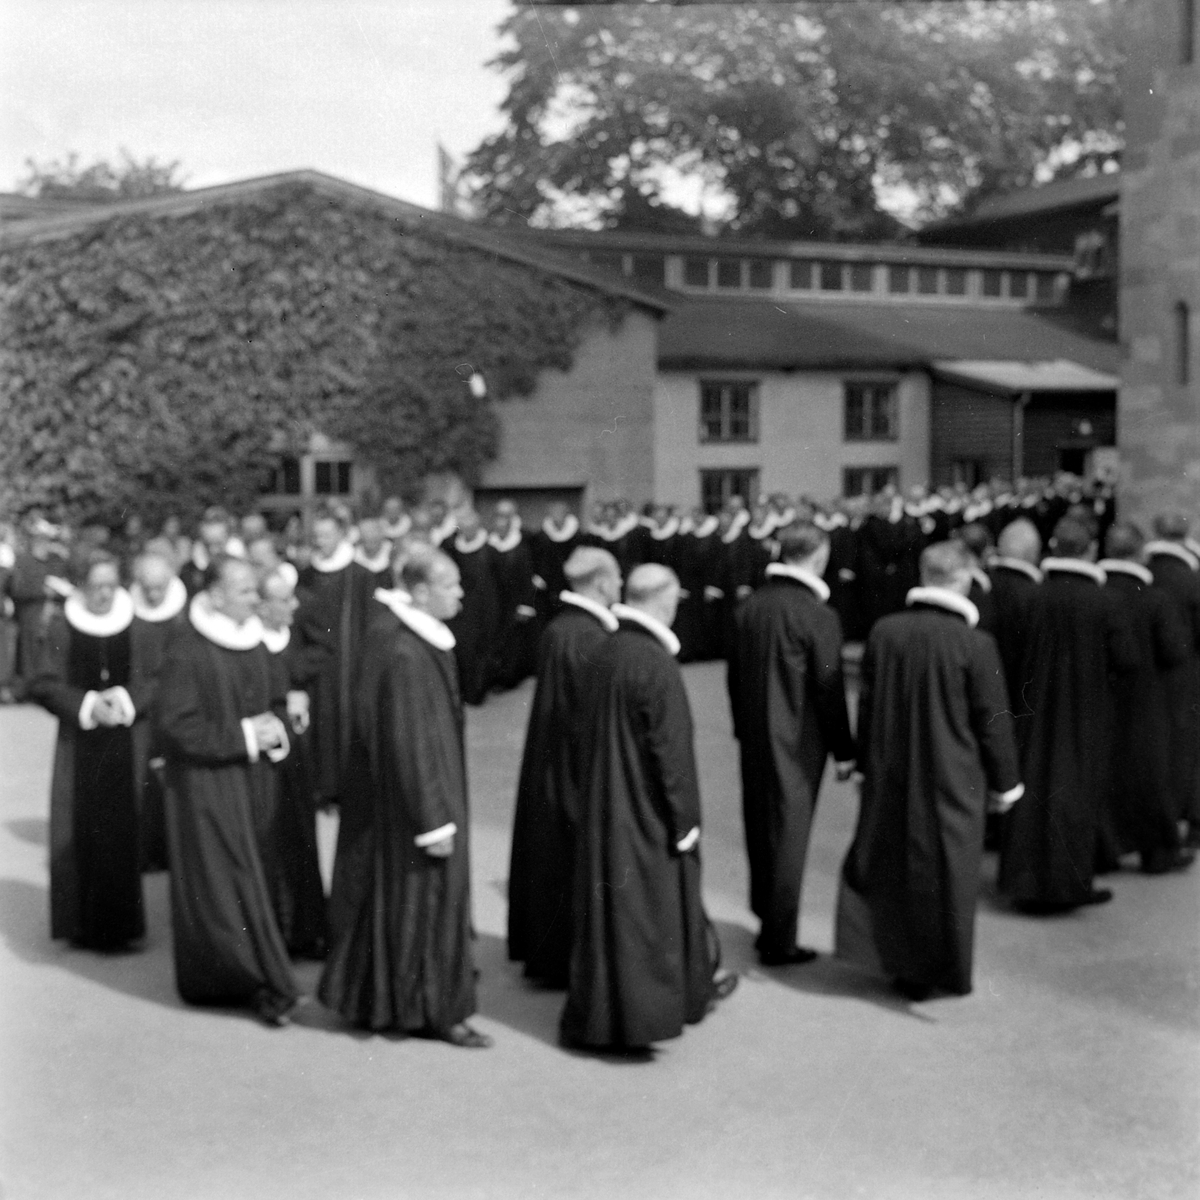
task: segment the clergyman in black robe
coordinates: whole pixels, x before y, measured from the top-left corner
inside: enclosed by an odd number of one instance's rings
[[[882,972],[910,999],[923,999],[935,990],[961,995],[971,992],[976,901],[979,886],[985,806],[1009,807],[1023,795],[1008,699],[994,639],[975,628],[979,614],[965,596],[970,584],[969,560],[960,544],[946,541],[926,548],[921,557],[922,586],[909,591],[907,612],[882,617],[873,628],[863,657],[858,730],[859,761],[863,776],[856,833],[843,866],[836,918],[836,954]]]
[[[283,666],[263,645],[256,575],[247,562],[223,557],[209,565],[207,589],[195,595],[189,607],[189,625],[172,640],[159,684],[157,721],[166,758],[166,803],[176,984],[182,999],[193,1004],[251,1005],[266,1024],[285,1025],[298,996],[285,944],[276,920],[258,843],[258,815],[273,808],[278,781],[276,764],[288,756],[289,740],[285,723],[287,680]]]
[[[463,596],[460,611],[447,623],[455,639],[454,654],[458,666],[460,694],[464,704],[475,706],[485,703],[492,679],[499,621],[499,609],[495,569],[495,552],[489,544],[488,531],[481,526],[475,512],[466,512],[459,515],[457,533],[442,545],[459,569]]]
[[[838,615],[827,603],[830,591],[821,577],[830,548],[827,535],[808,522],[794,524],[779,533],[782,562],[766,566],[766,583],[737,609],[727,677],[736,739],[739,743],[744,827],[750,870],[750,902],[761,926],[756,947],[765,966],[809,962],[817,952],[797,945],[800,900],[810,831],[827,758],[832,752],[842,779],[849,777],[855,755],[848,717],[841,663],[842,634]]]
[[[616,560],[605,550],[580,546],[564,566],[571,587],[560,594],[561,608],[541,637],[536,688],[531,706],[517,790],[508,882],[508,953],[511,960],[524,963],[524,974],[549,986],[566,987],[570,957],[575,840],[580,815],[588,732],[584,718],[588,694],[595,681],[603,644],[618,625],[608,608],[620,598],[621,578]]]
[[[1042,580],[1042,574],[1037,564],[1041,557],[1041,540],[1032,521],[1020,518],[1006,525],[998,538],[997,553],[988,563],[994,624],[993,632],[1000,655],[1010,699],[1014,705],[1020,705],[1023,681],[1021,671],[1030,629],[1030,609]]]
[[[487,541],[491,550],[497,598],[498,616],[494,635],[492,685],[504,691],[515,687],[535,672],[538,631],[533,562],[530,545],[523,535],[520,518],[512,501],[504,499],[497,504],[493,517],[493,529]]]
[[[331,904],[333,941],[318,991],[320,1001],[359,1028],[436,1037],[464,1047],[487,1047],[492,1040],[466,1023],[476,1006],[471,934],[464,727],[451,634],[444,622],[455,614],[462,597],[458,568],[444,553],[419,550],[404,562],[399,580],[408,599],[387,590],[377,591],[355,690],[352,784],[344,797]]]
[[[137,816],[138,763],[131,726],[144,719],[153,700],[154,679],[145,671],[145,626],[135,630],[133,601],[119,585],[118,566],[112,556],[96,551],[87,565],[82,589],[68,598],[62,612],[55,614],[41,645],[41,665],[29,682],[29,697],[59,717],[50,806],[51,935],[94,950],[120,950],[141,939],[145,932]]]
[[[565,564],[580,541],[580,522],[564,503],[556,502],[551,507],[539,530],[532,535],[530,542],[539,620],[543,628],[561,609],[560,595],[568,586],[564,572]]]
[[[1006,819],[1000,862],[999,886],[1022,909],[1032,912],[1062,911],[1111,899],[1111,890],[1093,888],[1099,809],[1110,789],[1114,677],[1138,668],[1138,649],[1118,596],[1104,587],[1105,575],[1089,558],[1095,549],[1090,529],[1066,516],[1056,526],[1051,545],[1057,555],[1042,560],[1043,581],[1031,607],[1021,695],[1014,711],[1027,797]]]
[[[583,770],[587,785],[577,842],[573,940],[568,995],[559,1030],[565,1045],[638,1051],[680,1034],[686,1024],[700,1021],[714,1000],[732,991],[737,975],[715,978],[719,949],[701,903],[699,847],[701,812],[690,708],[675,655],[679,646],[669,627],[678,602],[679,581],[668,568],[651,563],[634,569],[626,587],[627,605],[613,606],[621,626],[608,637],[590,694],[587,722],[589,754]]]

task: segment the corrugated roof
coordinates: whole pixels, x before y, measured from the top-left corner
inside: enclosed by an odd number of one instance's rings
[[[621,296],[662,314],[673,304],[666,294],[628,283],[614,273],[582,263],[577,256],[554,252],[543,246],[534,246],[449,214],[436,212],[315,170],[305,169],[249,179],[211,187],[111,203],[52,216],[21,220],[0,228],[0,248],[8,244],[52,240],[117,217],[139,214],[164,217],[181,216],[267,192],[281,186],[302,184],[333,201],[340,200],[368,205],[383,214],[435,230],[452,239],[506,259],[539,269],[613,295]]]
[[[919,366],[947,360],[1043,362],[1065,359],[1096,371],[1116,373],[1121,353],[1116,343],[1095,339],[1031,310],[977,307],[968,305],[908,306],[891,301],[880,304],[695,298],[679,302],[659,328],[659,364],[662,369],[704,369],[776,370]]]

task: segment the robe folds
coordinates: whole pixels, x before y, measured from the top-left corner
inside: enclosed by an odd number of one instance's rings
[[[176,982],[180,996],[189,1003],[234,1004],[251,1002],[262,992],[284,1000],[297,997],[286,947],[276,922],[257,837],[264,815],[274,810],[279,768],[264,754],[252,762],[241,721],[269,710],[285,720],[287,681],[283,667],[259,640],[243,650],[216,643],[191,624],[172,640],[160,681],[156,719],[166,758],[166,804]]]
[[[695,849],[680,854],[676,845],[700,823],[700,801],[690,709],[680,670],[668,650],[646,629],[625,619],[604,645],[587,707],[588,753],[584,766],[586,786],[575,860],[574,925],[568,997],[561,1021],[562,1038],[570,1044],[598,1048],[642,1048],[680,1034],[685,1024],[702,1020],[712,995],[714,955],[700,893],[700,861]]]
[[[503,690],[514,688],[535,671],[539,627],[536,618],[536,590],[533,580],[533,562],[529,544],[523,536],[500,539],[494,536],[489,541],[496,592],[498,612],[494,635],[491,684]]]
[[[538,617],[543,628],[563,608],[558,596],[569,587],[564,572],[565,563],[575,548],[581,544],[578,519],[572,516],[562,527],[553,527],[547,522],[529,538],[537,596]]]
[[[51,936],[96,949],[116,949],[140,938],[146,933],[141,885],[138,802],[147,764],[134,732],[145,728],[156,690],[151,627],[135,619],[118,632],[99,637],[72,627],[61,611],[54,614],[41,646],[41,664],[29,683],[29,696],[59,718],[51,791],[50,820],[50,878]],[[125,687],[136,714],[133,726],[80,728],[80,711],[87,693],[111,687]]]
[[[295,617],[295,630],[307,652],[324,651],[324,660],[311,689],[313,781],[319,803],[335,802],[340,796],[348,761],[353,683],[362,637],[376,584],[374,575],[359,563],[347,559],[347,564],[335,570],[322,571],[311,565],[300,572],[297,594],[301,601]]]
[[[1092,892],[1099,814],[1110,787],[1113,687],[1110,676],[1137,668],[1138,650],[1117,595],[1102,586],[1103,574],[1087,563],[1060,569],[1050,564],[1076,560],[1044,560],[1044,579],[1030,606],[1030,624],[1022,668],[1022,693],[1014,710],[1026,796],[1006,819],[1000,861],[1000,888],[1019,904],[1069,907],[1086,902]]]
[[[445,543],[446,550],[459,568],[463,595],[461,610],[448,624],[455,637],[454,655],[458,666],[460,692],[463,702],[473,706],[480,705],[485,701],[491,684],[499,616],[498,597],[495,576],[494,552],[485,539],[475,548],[464,549],[461,540],[455,539]]]
[[[1029,635],[1029,610],[1040,583],[1040,573],[1034,568],[993,563],[988,572],[992,585],[991,591],[993,623],[992,633],[997,643],[1009,696],[1014,706],[1020,705],[1023,683],[1021,672],[1025,648]]]
[[[982,855],[984,818],[989,791],[1012,798],[1019,790],[1017,755],[1005,686],[994,639],[970,627],[957,611],[918,602],[906,612],[885,617],[875,624],[864,654],[859,709],[859,765],[864,777],[856,832],[842,870],[836,921],[836,954],[880,970],[892,977],[962,995],[971,991],[975,913]]]
[[[358,1027],[377,1031],[445,1033],[476,1010],[470,919],[467,801],[462,712],[453,653],[432,645],[379,602],[375,604],[355,689],[353,770],[343,802],[331,901],[331,948],[317,992],[322,1002]],[[432,857],[415,840],[451,826],[455,828],[453,853],[447,858]]]
[[[673,628],[681,642],[680,662],[709,661],[720,657],[721,616],[722,610],[719,580],[722,542],[715,530],[715,519],[712,528],[679,535],[679,579],[686,596],[682,596]]]
[[[569,967],[572,924],[572,885],[576,836],[584,784],[583,761],[587,749],[586,698],[596,678],[601,650],[609,634],[599,617],[569,602],[544,631],[539,648],[539,665],[518,782],[508,881],[508,958],[525,964],[525,975],[565,987]]]
[[[739,742],[744,826],[750,868],[751,908],[762,924],[759,947],[763,954],[783,954],[795,945],[805,859],[818,792],[828,755],[847,763],[855,757],[846,704],[841,662],[841,629],[838,615],[803,581],[781,573],[770,575],[765,586],[742,603],[736,614],[736,629],[727,672],[735,735]]]

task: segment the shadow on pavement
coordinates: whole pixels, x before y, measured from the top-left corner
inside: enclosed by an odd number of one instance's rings
[[[5,828],[19,840],[38,846],[46,846],[48,842],[48,820],[44,818],[14,818],[4,822]]]

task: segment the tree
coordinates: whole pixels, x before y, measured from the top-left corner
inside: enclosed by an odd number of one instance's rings
[[[638,206],[679,203],[742,235],[856,238],[892,236],[900,229],[888,208],[906,207],[918,219],[940,216],[1001,190],[1023,187],[1055,174],[1095,169],[1120,153],[1118,0],[1066,0],[860,3],[689,6],[637,5],[523,9],[500,26],[512,44],[492,63],[509,78],[504,130],[480,143],[466,164],[478,207],[494,222],[615,224]]]
[[[100,158],[85,167],[81,166],[78,153],[70,152],[65,159],[39,163],[32,159],[26,159],[26,174],[17,186],[23,194],[46,198],[63,199],[79,199],[102,202],[137,198],[183,190],[179,160],[163,163],[152,157],[139,162],[123,147],[116,165]]]

